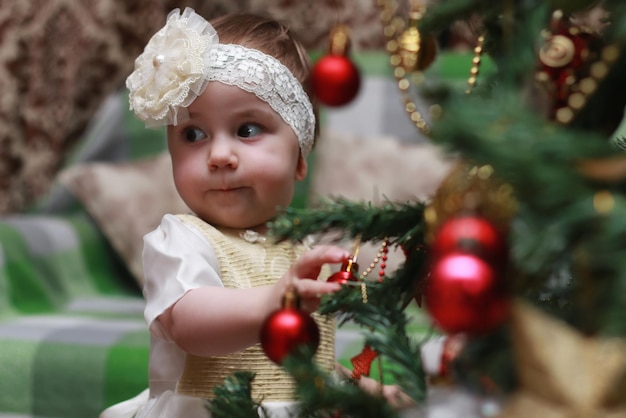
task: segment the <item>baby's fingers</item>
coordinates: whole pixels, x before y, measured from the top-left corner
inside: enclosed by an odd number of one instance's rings
[[[326,294],[333,293],[341,289],[341,285],[339,283],[329,282],[314,280],[296,280],[293,285],[296,293],[299,297],[304,299],[313,298],[319,298],[320,295]]]
[[[303,254],[294,265],[294,272],[297,278],[307,278],[316,279],[321,269],[322,265],[340,263],[346,260],[350,255],[348,251],[336,246],[319,246]]]
[[[335,292],[341,289],[341,285],[338,283],[329,283],[321,281],[311,280],[303,279],[305,280],[297,280],[294,284],[294,290],[299,297],[301,309],[308,313],[311,313],[315,311],[319,308],[321,301],[321,295]]]
[[[383,387],[383,395],[387,401],[392,406],[397,409],[402,409],[414,406],[415,402],[397,385],[387,385]]]

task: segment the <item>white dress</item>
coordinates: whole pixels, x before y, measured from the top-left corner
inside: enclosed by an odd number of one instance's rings
[[[223,287],[219,274],[219,265],[211,244],[201,231],[171,215],[165,215],[159,227],[145,236],[143,256],[145,282],[143,291],[146,302],[144,315],[151,333],[151,340],[149,370],[149,388],[134,398],[113,406],[101,413],[100,418],[210,418],[203,399],[175,393],[176,387],[183,370],[186,353],[177,346],[161,326],[157,318],[190,290],[207,286]],[[262,405],[272,418],[287,417],[294,409],[294,402],[267,402]]]

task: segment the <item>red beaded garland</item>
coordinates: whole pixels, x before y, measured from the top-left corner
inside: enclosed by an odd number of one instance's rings
[[[569,106],[569,99],[572,94],[580,91],[579,82],[590,75],[590,65],[597,61],[603,42],[600,37],[571,24],[568,15],[559,11],[554,14],[550,35],[546,37],[544,45],[539,50],[539,59],[536,77],[537,81],[545,85],[550,103],[549,118],[557,117],[558,110]]]

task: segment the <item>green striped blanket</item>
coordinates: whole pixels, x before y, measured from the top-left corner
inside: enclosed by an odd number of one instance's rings
[[[143,301],[129,274],[90,220],[85,215],[65,216],[22,215],[0,219],[0,367],[0,417],[43,417],[76,418],[96,417],[105,406],[124,399],[146,387],[149,337],[143,318]]]
[[[129,398],[147,387],[148,375],[149,334],[143,318],[143,301],[140,290],[126,266],[78,200],[60,185],[55,185],[48,196],[28,213],[0,218],[0,418],[34,417],[59,418],[95,418],[106,406]],[[165,146],[163,132],[148,131],[129,111],[126,93],[118,93],[107,99],[85,133],[85,137],[68,160],[67,166],[95,161],[114,162],[134,161],[161,152]]]

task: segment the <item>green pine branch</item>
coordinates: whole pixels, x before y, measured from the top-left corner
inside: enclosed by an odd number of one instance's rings
[[[314,361],[310,353],[304,352],[288,356],[282,365],[295,379],[297,386],[297,396],[301,404],[300,417],[320,417],[338,416],[348,418],[391,418],[398,417],[398,413],[381,397],[368,394],[349,382],[338,380],[322,370]]]
[[[391,367],[388,372],[393,377],[393,381],[402,387],[404,392],[417,402],[423,402],[427,397],[426,377],[421,359],[421,350],[420,345],[409,337],[406,332],[406,322],[402,323],[394,323],[384,327],[381,322],[369,333],[366,336],[365,343],[369,345],[383,357],[389,363],[397,367]]]
[[[262,416],[266,416],[260,402],[252,399],[252,384],[255,374],[251,372],[242,371],[238,371],[227,377],[222,385],[214,388],[213,392],[215,396],[207,405],[207,408],[213,418],[230,418],[234,417],[243,418],[259,418],[259,411],[263,412]]]
[[[405,309],[408,303],[415,295],[415,283],[421,282],[420,277],[399,274],[393,277],[387,277],[382,283],[372,282],[366,282],[355,284],[348,283],[340,292],[324,299],[319,311],[324,314],[334,313],[338,314],[342,324],[350,320],[367,330],[366,341],[387,360],[398,367],[392,367],[391,373],[395,381],[402,386],[406,393],[418,402],[423,401],[426,396],[426,383],[421,361],[421,355],[420,346],[407,335],[407,320]],[[368,301],[363,300],[363,286],[365,286]]]
[[[498,177],[513,187],[518,206],[509,237],[511,259],[506,278],[514,295],[528,298],[586,333],[626,336],[623,308],[626,304],[626,202],[624,195],[626,180],[608,181],[592,180],[577,169],[584,160],[623,157],[623,138],[609,140],[622,117],[626,98],[626,53],[622,52],[569,126],[562,126],[547,120],[530,94],[536,67],[541,31],[549,26],[552,9],[567,6],[566,13],[583,9],[595,2],[591,0],[513,0],[509,2],[495,2],[488,0],[456,0],[433,3],[419,26],[424,32],[435,33],[457,20],[479,16],[487,37],[486,50],[495,65],[495,70],[482,79],[471,95],[464,94],[454,86],[438,85],[437,102],[442,106],[443,116],[432,125],[432,140],[451,154],[479,164],[490,164]],[[289,209],[271,224],[272,232],[277,239],[301,240],[311,234],[336,233],[339,239],[359,239],[363,242],[389,239],[392,244],[401,246],[409,254],[404,264],[381,283],[366,282],[367,304],[363,299],[361,283],[349,283],[339,292],[323,300],[322,313],[338,315],[342,321],[353,321],[368,331],[366,342],[400,368],[395,378],[416,401],[424,396],[424,383],[417,344],[406,336],[404,309],[423,283],[427,268],[427,253],[423,252],[425,229],[422,203],[385,203],[381,206],[341,199],[331,199],[309,209]],[[489,375],[503,389],[512,388],[515,382],[508,329],[504,326],[490,335],[471,339],[457,363],[456,370],[462,380],[479,382]],[[333,383],[301,362],[292,366],[306,392],[303,396],[310,408],[320,405],[330,411],[346,412],[348,416],[367,416],[367,411],[358,409],[359,395],[351,387],[317,393],[321,387],[334,389]],[[626,6],[622,0],[605,0],[605,5],[614,12],[604,40],[616,43],[626,50]],[[611,208],[603,210],[598,202],[601,196],[610,196]]]
[[[335,231],[344,232],[342,238],[351,238],[360,237],[362,242],[376,240],[380,241],[386,237],[396,237],[395,243],[400,244],[413,240],[422,241],[424,233],[423,216],[424,204],[419,202],[396,203],[388,202],[378,208],[370,203],[349,201],[343,198],[322,199],[318,204],[310,208],[301,209],[295,208],[289,208],[270,224],[271,235],[278,240],[301,240],[308,236]]]
[[[407,259],[396,271],[381,282],[369,281],[347,283],[342,290],[324,299],[319,311],[323,314],[337,314],[342,324],[350,320],[369,330],[368,341],[390,362],[399,366],[392,369],[393,379],[402,385],[408,395],[419,402],[426,397],[426,384],[421,362],[420,349],[406,334],[406,317],[403,311],[415,295],[417,287],[424,283],[427,254],[419,249],[424,245],[424,227],[423,216],[424,204],[412,202],[401,204],[388,202],[383,207],[374,207],[370,204],[339,199],[324,202],[319,208],[307,209],[290,209],[272,224],[273,235],[282,239],[301,239],[312,233],[342,231],[351,237],[360,237],[362,241],[377,240],[392,237],[397,245],[402,245],[408,255]],[[363,302],[363,285],[366,289],[367,303]]]

